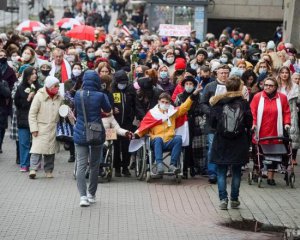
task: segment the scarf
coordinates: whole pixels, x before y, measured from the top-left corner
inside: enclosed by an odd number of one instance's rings
[[[71,78],[71,68],[69,63],[64,59],[63,60],[63,61],[61,65],[61,79],[58,79],[62,82],[61,83],[67,82],[66,81]],[[51,76],[55,76],[56,68],[56,66],[53,60],[52,65],[52,67],[50,72],[49,75]]]
[[[278,114],[277,119],[277,132],[278,136],[283,136],[283,124],[282,111],[282,107],[280,97],[277,93],[276,97],[277,113]],[[264,100],[263,93],[261,93],[261,95],[258,106],[257,119],[257,133],[258,133],[257,137],[259,140],[259,134],[261,126],[263,114],[264,112]]]

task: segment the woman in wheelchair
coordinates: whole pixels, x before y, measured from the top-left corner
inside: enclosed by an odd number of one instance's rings
[[[202,88],[200,83],[191,96],[187,98],[185,102],[176,108],[171,105],[171,99],[170,95],[166,93],[162,93],[159,97],[158,104],[147,113],[141,122],[140,126],[134,134],[135,138],[139,138],[147,134],[151,137],[151,148],[153,148],[154,152],[155,159],[157,167],[157,174],[164,174],[163,155],[163,151],[171,151],[171,162],[169,168],[169,172],[177,174],[181,171],[178,167],[182,145],[185,138],[185,134],[187,134],[188,129],[181,133],[179,131],[179,125],[184,121],[183,117],[188,111],[191,107],[192,103],[200,97],[198,95]]]
[[[278,83],[274,77],[267,77],[264,81],[264,90],[261,92],[256,94],[253,99],[250,106],[253,117],[253,124],[252,129],[256,131],[256,137],[253,138],[253,143],[257,145],[257,139],[268,137],[272,137],[283,136],[283,128],[287,130],[290,128],[291,121],[291,117],[289,105],[286,95],[282,94],[277,91],[278,87]],[[277,167],[277,163],[273,161],[271,165],[267,165],[268,173],[268,178],[267,183],[270,185],[276,185],[274,178],[274,171]],[[267,140],[259,142],[259,144],[277,144],[279,141],[271,142]],[[256,151],[256,147],[252,150]],[[255,156],[254,160],[257,160]],[[257,154],[255,151],[256,156]]]

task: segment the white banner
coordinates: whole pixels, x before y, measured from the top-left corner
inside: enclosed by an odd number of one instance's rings
[[[191,26],[189,25],[178,25],[164,24],[160,24],[159,27],[159,35],[162,36],[179,36],[177,37],[184,36],[190,36],[191,30]]]

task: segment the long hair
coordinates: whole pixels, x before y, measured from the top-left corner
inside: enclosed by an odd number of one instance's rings
[[[289,75],[286,85],[287,91],[290,91],[292,88],[293,83],[292,82],[291,77],[291,73],[289,67],[285,66],[283,66],[279,69],[277,79],[277,81],[280,89],[282,86],[282,79],[280,78],[280,74],[283,70],[287,70],[289,74]]]
[[[24,85],[28,85],[28,82],[30,78],[33,73],[34,70],[37,70],[33,67],[30,66],[28,67],[24,70],[23,75],[22,84]]]

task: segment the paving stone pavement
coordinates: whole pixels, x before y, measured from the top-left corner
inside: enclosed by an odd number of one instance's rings
[[[279,226],[296,227],[300,226],[299,213],[299,190],[286,188],[281,181],[276,187],[267,187],[260,189],[255,186],[248,186],[244,180],[241,189],[241,198],[242,204],[240,210],[218,211],[217,187],[207,184],[206,178],[197,178],[184,181],[179,185],[170,179],[157,180],[149,184],[130,178],[114,178],[111,183],[98,184],[97,203],[88,208],[80,208],[76,183],[72,175],[73,164],[67,162],[68,154],[63,149],[56,157],[54,179],[46,179],[43,172],[39,171],[37,180],[30,180],[27,174],[20,173],[15,163],[15,143],[6,136],[3,148],[4,153],[0,155],[0,239],[6,240],[11,239],[40,239],[56,239],[60,240],[69,239],[104,239],[131,239],[197,239],[204,240],[279,239],[278,234],[270,233],[258,233],[236,230],[223,225],[231,220],[256,219],[264,223]]]

